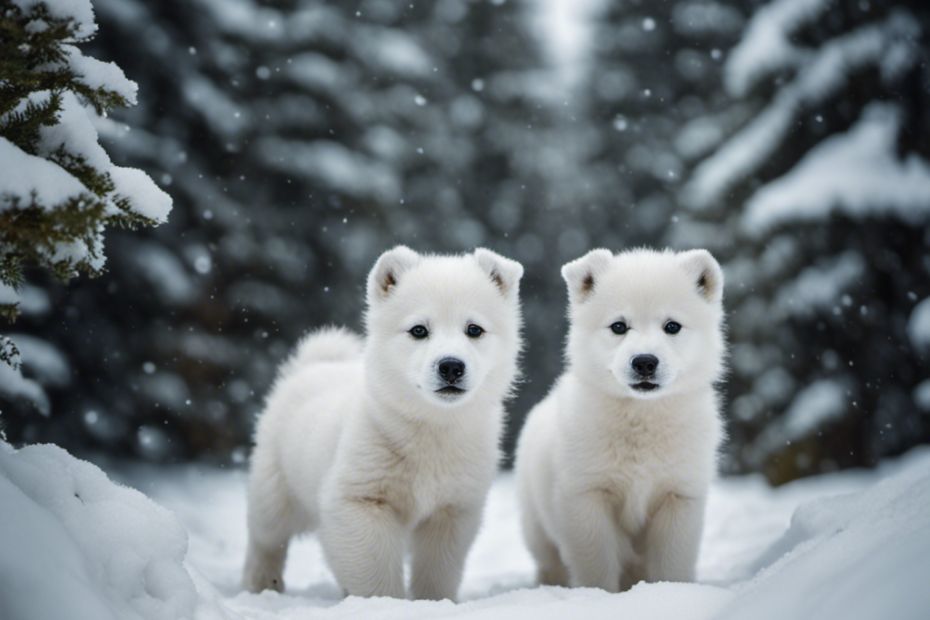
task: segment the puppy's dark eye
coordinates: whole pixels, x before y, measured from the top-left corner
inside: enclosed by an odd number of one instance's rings
[[[680,324],[674,321],[670,321],[665,324],[664,331],[668,334],[673,335],[679,333],[682,327]]]
[[[481,336],[485,331],[483,328],[475,324],[470,324],[466,331],[467,336],[471,338],[477,338]]]
[[[614,322],[610,327],[613,332],[618,335],[623,335],[628,331],[628,327],[626,323],[622,321]]]
[[[429,334],[427,328],[421,325],[416,325],[407,332],[416,339],[422,339],[426,338]]]

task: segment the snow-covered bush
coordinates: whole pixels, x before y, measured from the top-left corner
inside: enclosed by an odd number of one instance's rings
[[[874,464],[877,459],[930,439],[930,422],[914,403],[917,385],[926,378],[927,353],[908,334],[908,320],[917,301],[930,295],[930,264],[926,260],[930,214],[930,96],[924,85],[930,80],[926,39],[930,30],[930,15],[903,2],[849,4],[833,0],[772,0],[758,9],[724,64],[725,84],[733,112],[708,116],[706,124],[726,136],[714,151],[696,165],[680,197],[692,212],[672,233],[673,244],[708,243],[725,262],[734,356],[728,391],[732,404],[732,465],[744,469],[763,468],[774,483],[839,467]],[[830,395],[820,416],[805,412],[814,395]],[[766,389],[766,377],[777,377],[780,389]]]
[[[84,55],[78,46],[92,38],[96,29],[90,0],[13,0],[0,7],[0,315],[10,320],[16,318],[19,299],[15,289],[23,283],[22,269],[31,262],[48,268],[64,281],[80,272],[99,275],[104,267],[103,232],[109,226],[155,225],[166,221],[172,200],[139,170],[114,166],[98,142],[91,116],[106,115],[111,108],[135,104],[136,87],[117,66]],[[16,358],[9,340],[0,341],[0,360],[12,364]]]

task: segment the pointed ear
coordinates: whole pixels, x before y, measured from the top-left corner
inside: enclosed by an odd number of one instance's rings
[[[524,272],[523,266],[518,262],[504,257],[490,250],[483,248],[479,248],[474,251],[473,255],[478,265],[491,279],[505,297],[518,293],[520,280]]]
[[[722,299],[724,279],[722,269],[714,257],[707,250],[699,249],[680,253],[679,257],[685,270],[690,276],[698,293],[710,303],[720,303]]]
[[[581,303],[589,297],[596,287],[599,278],[607,268],[614,255],[607,249],[594,249],[582,257],[564,265],[561,270],[562,277],[567,283],[570,301],[574,303]]]
[[[417,253],[405,246],[401,245],[383,253],[379,258],[369,274],[367,284],[367,296],[369,305],[385,300],[390,294],[399,281],[403,273],[419,262],[420,257]]]

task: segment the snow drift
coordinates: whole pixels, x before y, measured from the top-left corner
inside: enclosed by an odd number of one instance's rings
[[[639,584],[629,592],[613,595],[593,589],[532,588],[532,563],[520,540],[512,476],[501,475],[491,493],[484,528],[472,550],[462,592],[463,603],[344,598],[323,564],[315,539],[303,539],[293,548],[286,578],[294,586],[284,595],[270,592],[254,595],[237,592],[245,540],[243,471],[228,472],[193,466],[181,468],[117,468],[113,472],[171,508],[178,517],[138,492],[110,481],[104,472],[54,446],[33,446],[17,451],[0,442],[0,615],[4,620],[43,619],[284,619],[372,617],[405,619],[455,617],[460,620],[533,616],[539,620],[569,617],[612,617],[663,620],[813,618],[847,620],[889,618],[900,620],[924,618],[930,602],[930,449],[921,448],[875,472],[843,472],[806,479],[773,490],[758,476],[723,479],[712,490],[697,584]]]
[[[75,620],[170,620],[193,617],[198,598],[194,584],[183,564],[187,551],[187,535],[175,516],[135,490],[112,483],[98,467],[75,458],[54,445],[31,446],[14,452],[7,443],[0,442],[0,615],[6,620],[66,619]]]

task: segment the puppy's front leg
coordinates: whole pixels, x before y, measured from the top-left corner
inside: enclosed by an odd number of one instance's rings
[[[605,493],[597,491],[569,496],[563,500],[561,513],[563,530],[564,558],[569,570],[570,582],[573,587],[596,587],[614,593],[619,591],[621,567],[620,558],[621,544],[613,517],[613,508]]]
[[[705,505],[705,497],[696,498],[688,497],[670,492],[662,501],[652,519],[647,532],[645,556],[645,579],[650,582],[666,581],[681,582],[692,582],[695,578],[696,566],[700,543]]]
[[[384,596],[398,598],[404,598],[403,567],[403,551],[404,533],[396,511],[381,498],[358,497],[337,499],[322,512],[320,540],[329,563],[338,581],[348,594],[365,597]]]
[[[465,560],[480,526],[481,507],[463,506],[445,506],[434,512],[415,529],[413,539],[413,558],[411,592],[414,599],[438,600],[443,599],[455,600],[462,578]]]

